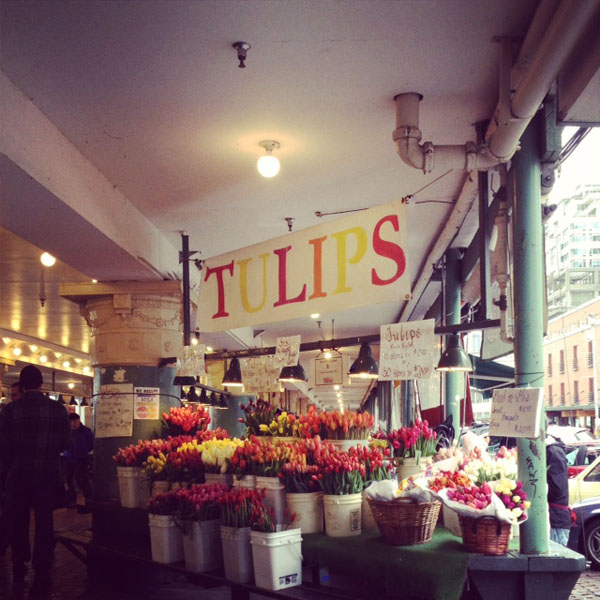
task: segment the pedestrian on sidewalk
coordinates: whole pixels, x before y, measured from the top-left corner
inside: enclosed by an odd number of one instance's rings
[[[30,593],[32,597],[45,595],[51,588],[50,570],[53,560],[54,544],[53,513],[59,484],[59,454],[71,446],[71,434],[68,416],[64,407],[46,397],[41,391],[43,381],[41,371],[31,364],[21,370],[20,381],[24,394],[21,398],[7,405],[0,415],[0,495],[4,495],[6,508],[11,526],[11,539],[13,570],[13,585],[23,584],[27,570],[26,564],[31,559],[29,533],[30,513],[33,509],[35,520],[35,533],[32,565],[35,571],[35,577]]]
[[[568,467],[564,444],[558,439],[548,436],[546,444],[547,478],[547,496],[549,507],[550,529],[550,540],[567,547],[571,526],[571,512],[568,504],[569,500],[568,481]]]
[[[72,447],[64,453],[66,468],[67,491],[69,506],[76,504],[77,496],[76,486],[80,489],[84,496],[85,504],[78,507],[78,512],[82,513],[89,512],[89,507],[88,503],[92,495],[92,488],[90,480],[90,469],[91,453],[93,449],[94,439],[92,431],[87,427],[81,423],[80,416],[76,413],[69,413],[72,438]]]

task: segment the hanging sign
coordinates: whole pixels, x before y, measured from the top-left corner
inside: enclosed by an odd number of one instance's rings
[[[539,437],[543,404],[543,388],[506,388],[493,390],[492,407],[491,412],[489,434],[495,436],[501,436],[535,438]]]
[[[152,387],[135,387],[134,406],[134,419],[145,420],[159,420],[160,388]]]
[[[406,250],[407,242],[404,206],[400,200],[355,213],[346,217],[209,259],[205,262],[198,306],[197,326],[203,333],[305,317],[314,312],[326,313],[336,310],[396,301],[410,297],[410,284],[406,264]]]
[[[280,384],[278,378],[281,369],[273,355],[242,359],[240,359],[240,364],[245,393],[253,393],[276,392],[280,390]]]
[[[280,367],[294,366],[299,362],[301,335],[278,338],[277,337],[275,360]]]
[[[329,386],[337,384],[341,386],[344,382],[344,363],[343,356],[340,354],[329,359],[321,358],[317,358],[314,360],[315,372],[315,377],[314,381],[316,386],[321,386],[325,385]]]
[[[378,379],[384,381],[426,379],[431,377],[434,371],[436,354],[435,350],[434,319],[429,320],[383,325],[380,330],[380,354],[379,375]]]
[[[132,435],[134,410],[133,409],[134,402],[133,397],[133,384],[124,383],[108,384],[100,386],[100,394],[95,401],[95,438],[120,437],[128,437]]]

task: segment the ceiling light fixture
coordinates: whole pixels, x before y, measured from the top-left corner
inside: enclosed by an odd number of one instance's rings
[[[310,318],[315,320],[319,318],[320,317],[320,313],[312,313],[310,316]]]
[[[279,377],[279,381],[288,382],[294,382],[307,381],[307,377],[303,368],[299,361],[296,365],[292,366],[287,366],[282,368]]]
[[[87,374],[88,373],[90,372],[90,367],[86,365],[86,366],[83,367],[83,373]]]
[[[70,389],[74,389],[75,385],[73,382],[69,382],[68,384],[68,388]]]
[[[272,155],[272,150],[280,148],[280,143],[274,140],[264,140],[258,143],[266,152],[265,156],[260,157],[257,163],[257,169],[262,176],[266,178],[271,178],[277,175],[280,170],[280,163],[277,157]]]
[[[235,387],[243,387],[243,384],[240,364],[238,358],[233,358],[230,363],[227,371],[222,381],[222,386]]]
[[[21,348],[20,348],[16,347],[18,348],[14,348],[12,352],[13,352],[13,355],[18,356],[20,356],[22,352]]]
[[[96,279],[92,279],[92,283],[96,284],[97,282],[98,284],[98,280]]]
[[[377,379],[378,375],[378,365],[374,358],[373,358],[371,349],[369,343],[362,343],[358,356],[350,368],[349,373],[350,377],[359,378],[364,378]]]
[[[71,398],[69,404],[69,405],[74,406],[78,406],[78,404],[74,396],[71,396]]]
[[[49,358],[45,355],[41,355],[39,359],[41,363],[46,363],[48,359]]]
[[[83,396],[81,403],[80,401],[80,406],[84,407],[89,405],[86,398],[84,397]]]
[[[64,368],[69,368],[70,366],[70,362],[67,360],[62,363],[62,364]]]
[[[29,347],[31,351],[32,352],[36,352],[38,350],[38,346],[33,344],[29,346]]]
[[[41,263],[46,267],[52,267],[56,262],[56,258],[48,252],[45,252],[41,254],[40,259]]]
[[[472,372],[473,370],[472,364],[470,358],[463,348],[458,334],[452,334],[449,339],[445,350],[440,358],[437,368],[438,371],[447,372]]]

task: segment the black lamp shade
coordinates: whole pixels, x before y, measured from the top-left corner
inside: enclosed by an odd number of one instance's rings
[[[86,398],[84,397],[83,396],[81,403],[80,401],[80,406],[89,406],[89,405]]]
[[[222,409],[227,409],[228,407],[227,403],[225,399],[225,395],[220,393],[219,398],[217,404],[216,403],[217,408]]]
[[[207,392],[205,388],[202,388],[198,401],[202,404],[209,404],[209,400]]]
[[[365,378],[376,379],[378,376],[378,364],[372,355],[371,349],[369,343],[362,343],[357,359],[355,360],[350,368],[349,373],[350,377]]]
[[[242,387],[243,385],[240,364],[238,358],[233,358],[230,363],[229,367],[222,381],[222,385],[226,386],[235,387]]]
[[[193,386],[191,386],[188,392],[187,400],[190,402],[198,402],[199,398],[196,392],[196,388]]]
[[[78,406],[78,404],[74,396],[71,396],[71,398],[69,404],[69,405],[74,406]]]
[[[218,403],[216,392],[212,391],[209,396],[208,404],[211,406],[216,406]]]
[[[57,401],[61,404],[63,405],[67,404],[65,402],[62,394],[59,394],[58,399]]]
[[[459,338],[458,334],[452,334],[449,339],[445,349],[439,361],[437,368],[438,371],[447,372],[469,372],[473,371],[472,363],[468,355],[463,348]]]
[[[292,382],[307,381],[307,377],[301,364],[299,362],[293,366],[287,366],[282,368],[278,380],[286,382]]]

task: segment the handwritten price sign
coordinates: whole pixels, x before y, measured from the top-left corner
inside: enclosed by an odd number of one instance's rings
[[[434,320],[428,320],[394,324],[381,326],[380,339],[380,356],[379,379],[386,381],[424,379],[430,378],[434,371],[435,355]]]
[[[536,438],[540,436],[540,426],[543,403],[543,388],[508,388],[493,391],[493,395],[489,434],[497,436]]]
[[[277,339],[275,360],[281,367],[294,366],[298,363],[299,358],[301,337],[300,335],[278,338]]]

